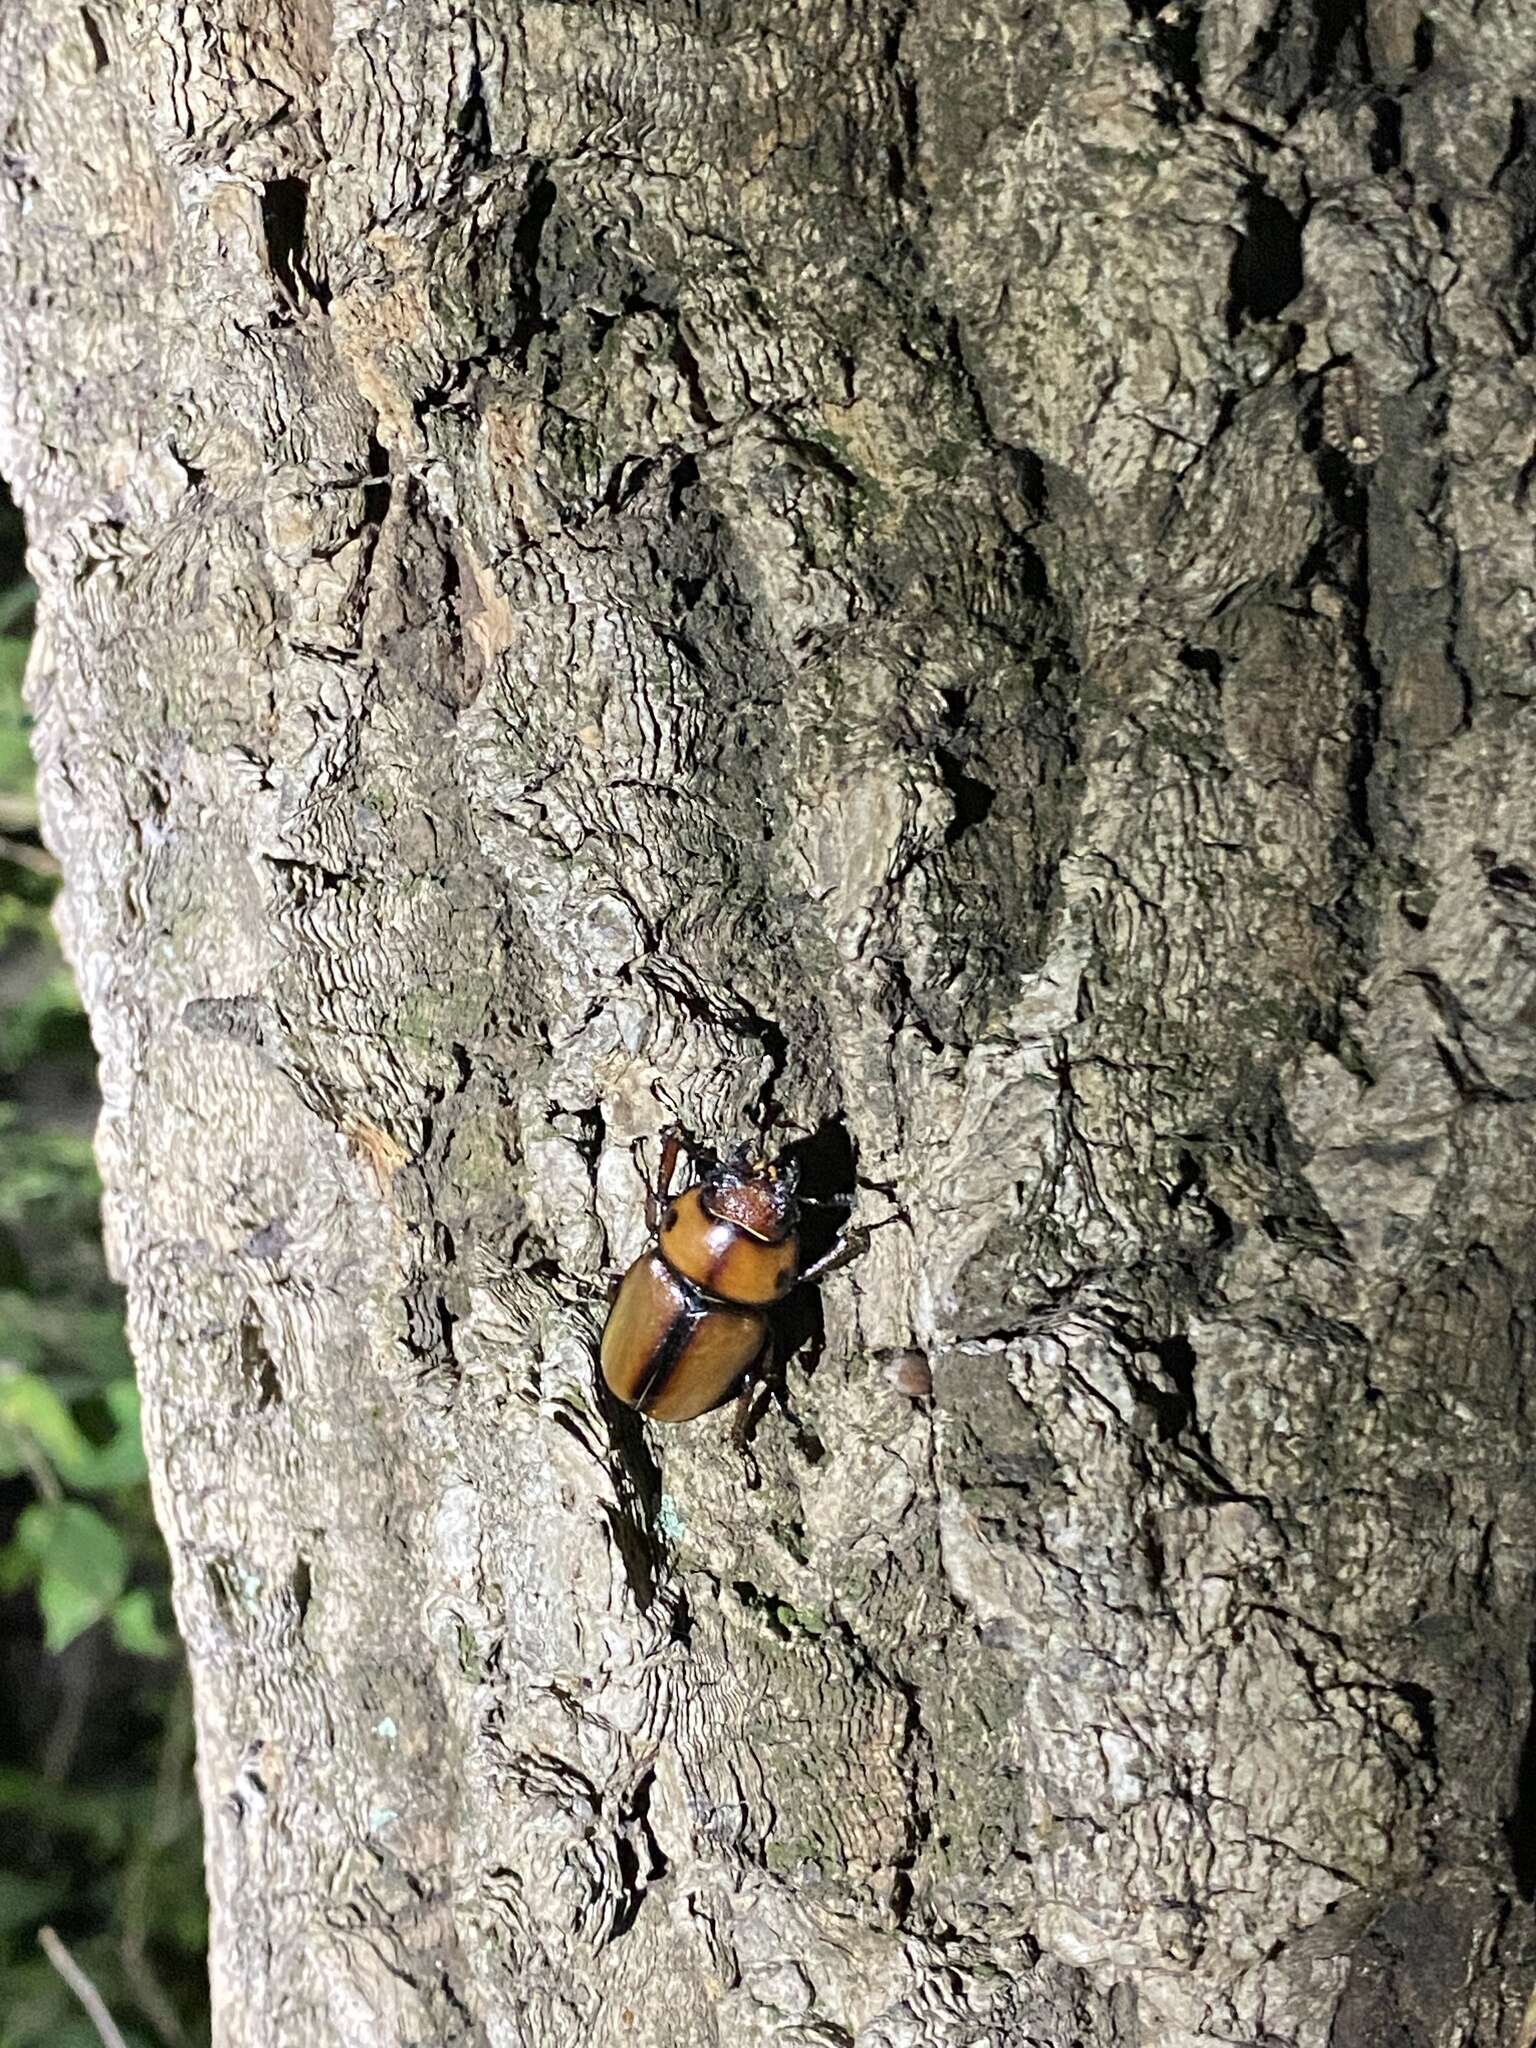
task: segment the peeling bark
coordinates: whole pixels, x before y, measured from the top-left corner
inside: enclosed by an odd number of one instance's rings
[[[221,2048],[580,2043],[1504,2048],[1536,1973],[1530,1704],[1536,730],[1529,505],[1536,176],[1529,4],[1136,0],[371,4],[12,0],[0,20],[0,447],[29,521],[43,610],[31,684],[66,933],[101,1044],[108,1232],[129,1295],[156,1485],[196,1680]],[[719,1416],[669,1433],[612,1410],[593,1376],[603,1276],[643,1242],[632,1144],[676,1115],[706,1135],[795,1128],[820,1189],[900,1217],[823,1290],[743,1465]]]

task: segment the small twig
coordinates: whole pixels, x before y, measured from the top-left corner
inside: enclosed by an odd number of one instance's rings
[[[38,1930],[39,1943],[51,1964],[79,2000],[95,2027],[105,2048],[127,2048],[127,2043],[114,2022],[96,1986],[73,1957],[53,1928],[45,1925]]]
[[[61,1705],[45,1744],[41,1762],[42,1773],[49,1784],[60,1785],[66,1780],[83,1731],[97,1680],[103,1631],[89,1629],[60,1653],[59,1670],[62,1694]]]
[[[53,1505],[61,1503],[64,1498],[63,1490],[51,1467],[30,1433],[25,1427],[11,1423],[0,1423],[0,1438],[25,1467],[36,1491],[41,1499]],[[7,1360],[0,1360],[0,1378],[8,1377],[12,1371],[20,1371]]]
[[[158,1855],[173,1843],[184,1825],[186,1789],[191,1777],[193,1730],[189,1676],[183,1667],[167,1711],[157,1759],[153,1805],[149,1823],[122,1875],[121,1886],[123,1928],[120,1943],[121,1964],[133,1994],[171,2048],[185,2048],[188,2037],[167,1991],[155,1973],[148,1952],[149,1927],[148,1920],[149,1891]]]

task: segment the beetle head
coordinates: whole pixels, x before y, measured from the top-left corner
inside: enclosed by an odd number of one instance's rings
[[[799,1177],[798,1165],[792,1161],[773,1163],[757,1148],[743,1143],[712,1171],[702,1183],[702,1204],[711,1216],[738,1224],[754,1236],[772,1243],[782,1241],[796,1226],[799,1217],[796,1193]]]

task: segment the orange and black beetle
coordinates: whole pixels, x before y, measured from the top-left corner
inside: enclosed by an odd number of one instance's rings
[[[673,1199],[668,1190],[684,1140],[676,1128],[665,1133],[657,1188],[647,1190],[646,1221],[658,1242],[632,1264],[618,1286],[603,1336],[600,1361],[606,1384],[620,1399],[657,1421],[690,1421],[715,1405],[737,1381],[763,1362],[773,1341],[766,1311],[797,1287],[863,1247],[865,1231],[845,1232],[821,1259],[800,1268],[798,1172],[793,1163],[772,1164],[743,1146],[726,1161],[708,1166],[698,1182]]]

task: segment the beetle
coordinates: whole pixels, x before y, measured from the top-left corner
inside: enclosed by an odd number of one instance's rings
[[[674,1198],[669,1190],[681,1151],[698,1152],[675,1125],[664,1134],[657,1186],[647,1188],[645,1221],[656,1242],[631,1265],[618,1284],[602,1338],[600,1360],[605,1383],[618,1398],[656,1421],[687,1422],[714,1406],[734,1384],[761,1369],[773,1345],[768,1311],[798,1287],[863,1249],[868,1231],[845,1230],[825,1255],[802,1267],[799,1222],[798,1167],[791,1161],[773,1162],[744,1144],[722,1162],[709,1161],[699,1179]]]

